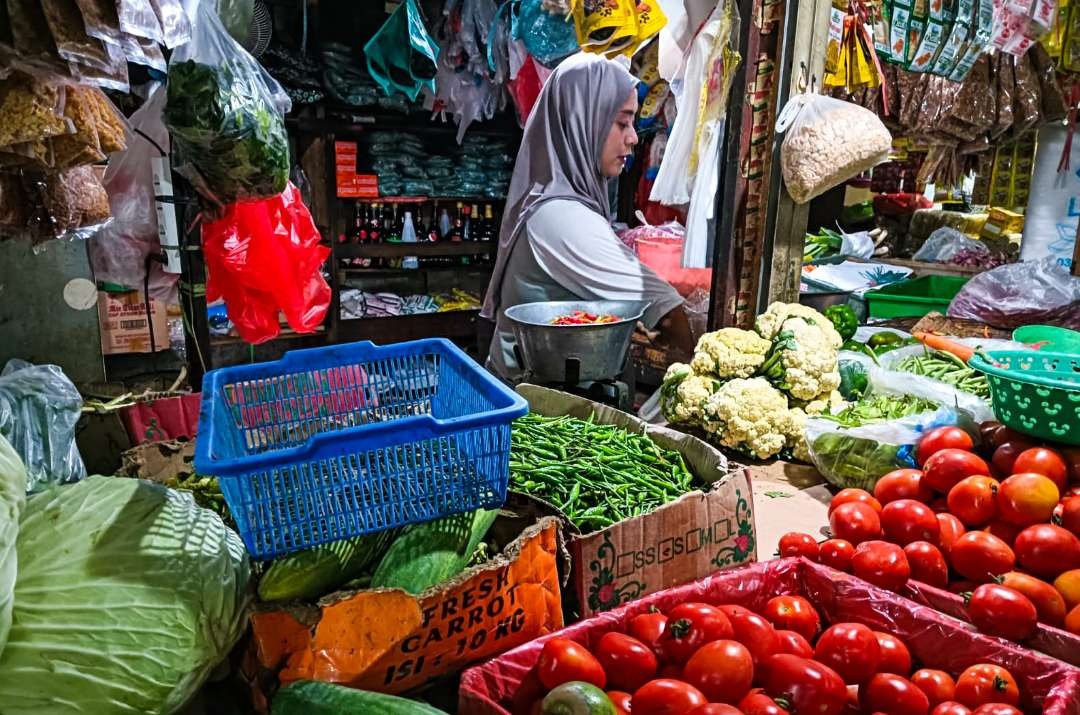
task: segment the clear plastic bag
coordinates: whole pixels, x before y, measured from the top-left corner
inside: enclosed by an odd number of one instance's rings
[[[195,21],[198,11],[190,14],[186,12],[183,4],[178,0],[150,0],[158,20],[161,30],[163,43],[167,48],[172,49],[184,44],[192,39],[192,25]],[[210,6],[212,12],[214,3],[210,0],[199,3],[197,7]]]
[[[580,49],[575,30],[575,25],[564,16],[560,16],[546,7],[544,0],[523,0],[517,8],[511,24],[511,34],[514,39],[522,41],[530,54],[542,65],[553,68],[562,60]]]
[[[1010,329],[1032,324],[1055,325],[1080,330],[1080,278],[1074,276],[1052,256],[1040,260],[1010,264],[977,274],[964,285],[949,305],[948,317],[976,320],[998,328]]]
[[[166,95],[165,89],[159,86],[129,120],[133,131],[126,150],[115,154],[110,158],[103,183],[108,193],[114,221],[91,237],[88,245],[89,257],[96,281],[141,290],[148,277],[151,297],[167,301],[174,296],[177,275],[163,272],[160,262],[147,260],[149,256],[161,253],[151,161],[169,151],[169,136],[161,117]]]
[[[813,94],[801,94],[791,99],[780,114],[776,128],[778,132],[786,132],[781,148],[781,166],[788,192],[797,203],[803,203],[886,160],[892,145],[892,137],[884,125],[874,113],[862,107],[829,97]]]
[[[75,427],[81,416],[83,403],[80,393],[59,367],[54,365],[33,365],[21,360],[10,360],[0,374],[0,434],[10,442],[27,467],[27,492],[36,492],[50,485],[74,482],[86,477],[86,470],[75,441]]]
[[[282,114],[290,109],[289,99],[281,87],[226,31],[208,1],[199,7],[200,20],[191,41],[175,51],[170,59],[165,122],[173,137],[180,160],[176,170],[189,179],[204,200],[220,204],[278,196],[286,187],[290,166],[288,139]]]
[[[949,227],[943,227],[935,230],[913,256],[913,260],[929,262],[947,263],[958,253],[965,250],[976,251],[980,253],[990,253],[989,248],[980,241],[971,238],[961,232]]]
[[[118,20],[121,31],[129,35],[154,41],[159,43],[164,40],[160,22],[150,0],[118,0],[117,5]]]

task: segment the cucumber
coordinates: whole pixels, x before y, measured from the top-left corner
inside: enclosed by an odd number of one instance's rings
[[[366,568],[380,559],[397,534],[396,530],[389,530],[333,542],[275,559],[259,581],[258,596],[263,601],[273,601],[318,598],[356,577]]]
[[[474,512],[455,515],[420,524],[407,526],[389,548],[376,569],[371,584],[371,588],[399,588],[416,595],[428,588],[452,578],[463,571],[497,516],[497,510],[478,510]]]
[[[353,689],[343,686],[317,681],[297,681],[279,690],[272,702],[271,715],[447,715],[444,711],[416,701],[380,693]]]
[[[541,715],[614,715],[618,712],[610,699],[603,690],[589,683],[581,681],[572,681],[560,685],[553,689],[544,697],[541,707]]]

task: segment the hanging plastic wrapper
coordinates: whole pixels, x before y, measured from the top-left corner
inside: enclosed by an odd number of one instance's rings
[[[790,99],[777,120],[776,129],[778,133],[786,132],[781,148],[781,166],[787,190],[796,203],[802,204],[836,186],[887,160],[892,143],[891,135],[879,118],[871,111],[847,102],[816,94],[801,94]]]
[[[522,0],[519,5],[507,3],[513,14],[511,34],[514,39],[523,42],[530,55],[545,67],[553,68],[562,60],[580,49],[574,23],[568,18],[552,12],[546,7],[544,0]]]
[[[224,298],[229,317],[244,340],[255,345],[272,339],[280,333],[279,312],[283,313],[290,327],[300,333],[313,333],[323,322],[331,300],[331,290],[320,271],[331,250],[320,243],[320,236],[297,188],[289,183],[285,191],[277,196],[259,201],[234,203],[227,206],[221,218],[204,224],[202,228],[203,248],[208,268],[206,296],[208,303]]]
[[[423,87],[434,93],[439,49],[425,28],[422,14],[416,0],[404,0],[363,48],[369,73],[388,96],[400,91],[412,101],[416,100]]]
[[[612,58],[620,55],[631,56],[645,43],[654,37],[665,26],[667,19],[656,0],[574,0],[572,5],[574,22],[578,43],[583,51],[604,55]]]
[[[27,492],[35,492],[52,485],[74,482],[86,477],[86,470],[75,441],[75,430],[82,413],[82,398],[75,386],[59,367],[54,365],[33,365],[21,360],[10,360],[0,374],[0,433],[18,453],[27,469]]]
[[[165,123],[172,135],[179,160],[176,170],[189,180],[203,198],[212,203],[221,204],[276,196],[285,189],[290,169],[289,146],[282,115],[290,109],[289,99],[281,87],[227,32],[215,13],[212,2],[203,2],[199,8],[199,21],[190,42],[175,51],[170,59]]]
[[[126,150],[116,153],[110,158],[103,182],[108,194],[114,220],[91,238],[88,245],[90,261],[96,281],[141,290],[148,287],[151,297],[174,304],[177,275],[165,272],[160,262],[153,259],[162,251],[159,237],[152,161],[169,153],[169,134],[161,119],[167,91],[159,84],[149,98],[129,119],[132,129]]]

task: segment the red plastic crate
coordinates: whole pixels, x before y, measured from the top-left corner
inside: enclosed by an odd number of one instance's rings
[[[544,691],[534,671],[543,643],[554,637],[570,638],[590,647],[607,631],[624,631],[628,620],[654,606],[663,611],[688,600],[716,604],[733,603],[761,612],[769,598],[782,594],[800,594],[814,603],[826,622],[856,622],[900,636],[920,665],[956,673],[977,662],[991,662],[1007,668],[1019,682],[1024,711],[1058,715],[1080,715],[1080,670],[1068,664],[1001,639],[976,633],[971,625],[845,574],[802,559],[780,559],[720,572],[703,580],[656,593],[524,645],[463,673],[459,695],[460,715],[514,715],[524,712]]]

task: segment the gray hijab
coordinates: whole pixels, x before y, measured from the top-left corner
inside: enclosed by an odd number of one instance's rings
[[[596,55],[581,54],[567,59],[555,70],[543,88],[526,123],[507,197],[506,208],[502,219],[497,257],[481,315],[493,320],[500,309],[500,296],[508,260],[515,244],[524,232],[526,223],[538,207],[551,200],[562,199],[575,200],[610,220],[610,211],[607,188],[609,180],[600,174],[599,161],[603,146],[619,109],[630,95],[638,81],[620,64]]]

